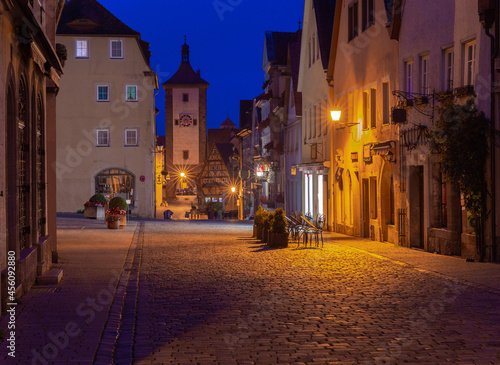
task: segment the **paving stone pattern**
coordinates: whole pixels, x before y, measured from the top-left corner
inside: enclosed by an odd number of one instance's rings
[[[500,364],[500,291],[491,290],[448,275],[440,275],[404,262],[365,252],[349,245],[349,240],[328,240],[323,249],[305,248],[270,249],[250,238],[252,226],[237,224],[213,224],[198,222],[169,222],[161,224],[147,223],[140,279],[137,325],[134,353],[136,364],[470,364]],[[403,249],[422,259],[423,252]],[[351,239],[363,247],[368,241]],[[457,265],[464,263],[452,257]]]
[[[0,364],[239,364],[243,365],[302,364],[500,364],[500,264],[467,263],[461,259],[401,248],[391,244],[328,233],[324,248],[301,248],[272,249],[251,238],[252,226],[247,223],[212,221],[129,221],[126,229],[115,231],[107,230],[104,223],[72,217],[58,219],[59,250],[65,279],[57,286],[34,287],[18,304],[16,314],[16,358],[8,357],[7,341],[0,342]],[[0,322],[0,329],[7,329],[8,317],[4,316]]]

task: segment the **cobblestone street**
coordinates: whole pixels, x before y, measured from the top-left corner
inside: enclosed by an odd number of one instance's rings
[[[16,358],[8,356],[8,341],[0,342],[0,364],[7,364],[206,364],[496,364],[500,363],[500,265],[477,263],[338,234],[326,233],[324,248],[299,248],[293,243],[287,249],[272,249],[251,238],[252,226],[248,223],[221,221],[131,221],[125,229],[113,232],[99,221],[68,217],[58,219],[61,265],[64,269],[64,280],[57,286],[36,286],[20,301],[16,311]],[[5,331],[10,317],[4,316],[0,324]]]
[[[331,234],[323,249],[307,248],[270,249],[251,238],[251,225],[198,222],[170,222],[159,224],[147,223],[140,275],[140,292],[137,309],[137,333],[134,351],[136,363],[221,364],[401,364],[405,363],[454,364],[492,364],[500,362],[500,292],[416,267],[410,264],[365,252],[351,245],[352,237],[338,236],[333,241]],[[457,266],[469,264],[463,260],[439,256],[412,250],[400,249],[414,254],[417,261],[426,255],[430,258],[456,260]]]

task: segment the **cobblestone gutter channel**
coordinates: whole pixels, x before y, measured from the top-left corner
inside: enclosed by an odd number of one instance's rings
[[[145,223],[141,222],[137,227],[133,237],[132,242],[127,254],[121,274],[116,287],[113,299],[105,326],[101,335],[100,343],[95,355],[93,363],[98,365],[121,364],[132,364],[134,360],[133,347],[136,327],[137,305],[139,286],[139,277],[142,260],[142,254],[144,242],[144,229]]]

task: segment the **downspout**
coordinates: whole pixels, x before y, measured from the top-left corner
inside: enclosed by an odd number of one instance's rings
[[[496,173],[495,169],[496,165],[495,147],[495,115],[496,117],[495,108],[496,103],[495,90],[496,83],[495,80],[495,60],[498,56],[499,50],[498,43],[500,30],[499,26],[500,14],[500,0],[495,0],[495,37],[490,32],[489,27],[485,27],[485,35],[490,38],[491,44],[490,75],[491,75],[490,104],[490,117],[491,121],[490,126],[490,160],[491,182],[491,242],[492,244],[490,261],[496,261]]]

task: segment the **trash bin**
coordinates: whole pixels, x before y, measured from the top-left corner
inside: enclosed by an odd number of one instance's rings
[[[165,212],[164,210],[164,219],[168,219],[170,220],[173,214],[174,213],[170,210],[166,210]]]

